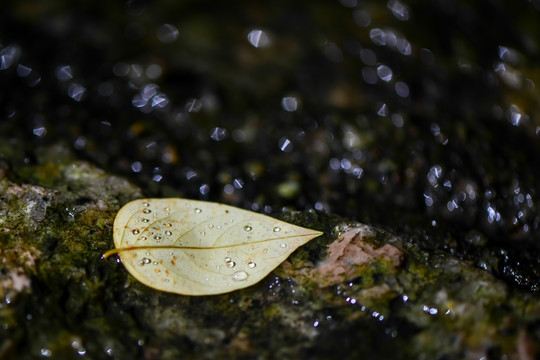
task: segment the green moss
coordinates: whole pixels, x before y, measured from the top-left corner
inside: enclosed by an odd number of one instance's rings
[[[298,194],[300,190],[300,184],[296,181],[291,179],[281,183],[277,186],[277,191],[278,195],[286,199],[290,199],[296,197]]]
[[[279,318],[279,317],[281,314],[281,309],[279,305],[274,303],[275,304],[270,304],[264,307],[264,311],[263,312],[265,319]]]

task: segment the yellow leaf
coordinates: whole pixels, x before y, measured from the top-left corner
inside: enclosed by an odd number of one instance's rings
[[[301,245],[323,233],[297,226],[257,213],[218,203],[172,198],[167,199],[145,199],[132,201],[120,209],[114,221],[114,241],[116,248],[105,253],[104,257],[118,253],[125,267],[135,278],[146,285],[159,290],[186,295],[209,295],[226,293],[253,285],[263,279]]]

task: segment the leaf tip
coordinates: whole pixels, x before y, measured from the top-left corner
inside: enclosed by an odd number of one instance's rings
[[[316,230],[309,229],[311,230],[310,236],[312,236],[312,238],[316,238],[320,236],[324,235],[324,232]]]

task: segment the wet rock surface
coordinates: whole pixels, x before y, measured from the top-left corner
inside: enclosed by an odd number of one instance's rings
[[[488,272],[444,253],[426,250],[381,230],[318,211],[277,213],[282,219],[323,231],[325,235],[301,247],[263,281],[247,289],[219,296],[190,297],[160,292],[138,283],[115,258],[102,259],[101,255],[112,246],[112,224],[117,210],[127,201],[142,197],[141,190],[120,177],[114,176],[73,156],[64,147],[42,148],[40,159],[31,174],[54,159],[58,176],[48,187],[16,181],[12,172],[3,169],[0,181],[2,222],[0,236],[0,354],[2,358],[127,358],[154,359],[234,357],[239,358],[326,358],[330,357],[397,358],[457,358],[502,357],[526,359],[540,355],[535,344],[539,341],[537,321],[540,305],[537,296],[512,289]]]

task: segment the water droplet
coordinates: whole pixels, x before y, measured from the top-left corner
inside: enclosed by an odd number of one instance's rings
[[[157,261],[153,261],[152,265],[153,264],[154,265],[158,265],[158,262]]]
[[[168,278],[163,279],[164,282],[167,283],[170,281]]]
[[[146,236],[142,236],[144,237],[140,237],[142,238],[140,239],[144,241],[148,239],[147,238]]]
[[[42,348],[41,350],[40,348],[40,353],[42,357],[51,357],[52,353],[52,351],[51,350],[46,348]]]
[[[231,258],[229,257],[225,257],[224,261],[227,262],[231,261]]]
[[[140,233],[139,229],[133,229],[132,232],[133,235],[138,235]]]
[[[174,25],[170,24],[164,24],[159,28],[157,32],[157,36],[159,40],[165,43],[171,43],[175,41],[178,37],[179,35],[179,30]]]
[[[200,213],[203,211],[199,208],[195,208],[194,211],[196,213]]]
[[[162,236],[158,234],[157,233],[154,237],[155,240],[161,240],[162,238]]]
[[[252,229],[253,228],[249,225],[245,225],[244,228],[245,231],[251,231]]]
[[[167,207],[163,209],[167,212],[171,211],[170,210],[170,209],[171,208]],[[169,223],[169,225],[170,225],[170,224]]]
[[[217,228],[220,229],[221,229],[221,225],[217,225]]]
[[[211,229],[215,227],[214,226],[213,224],[209,224],[208,227],[209,228]]]
[[[263,248],[263,253],[266,254],[267,254],[268,250],[266,247],[264,250]]]
[[[142,219],[141,221],[144,223],[148,223],[149,221],[149,219]]]
[[[166,223],[165,226],[166,227],[170,228],[172,225],[171,223]]]
[[[248,266],[251,270],[252,269],[256,267],[256,263],[255,263],[252,261],[251,260],[248,264]]]
[[[148,258],[143,258],[139,261],[139,265],[143,266],[143,265],[151,263],[151,260]]]
[[[273,229],[273,232],[280,232],[281,230],[281,228],[277,226],[276,225]]]
[[[281,244],[280,245],[281,248],[286,248],[287,246],[287,244],[283,243]]]
[[[269,46],[270,46],[271,42],[270,37],[263,30],[259,30],[258,29],[250,31],[247,37],[250,44],[256,48],[265,48]]]
[[[226,265],[228,268],[232,268],[236,265],[235,262],[230,260],[231,261],[227,261],[226,263]]]
[[[203,236],[205,236],[206,232],[205,234],[205,231],[200,231],[200,235]]]
[[[171,231],[167,231],[164,233],[168,236],[171,236],[172,234],[172,232]]]
[[[144,203],[143,206],[145,207],[147,207],[151,204],[147,203]]]
[[[233,280],[238,281],[244,281],[248,279],[249,275],[247,272],[243,271],[238,271],[234,273],[233,274]]]
[[[145,209],[144,208],[143,213],[147,214],[151,213],[151,210],[149,209]]]

